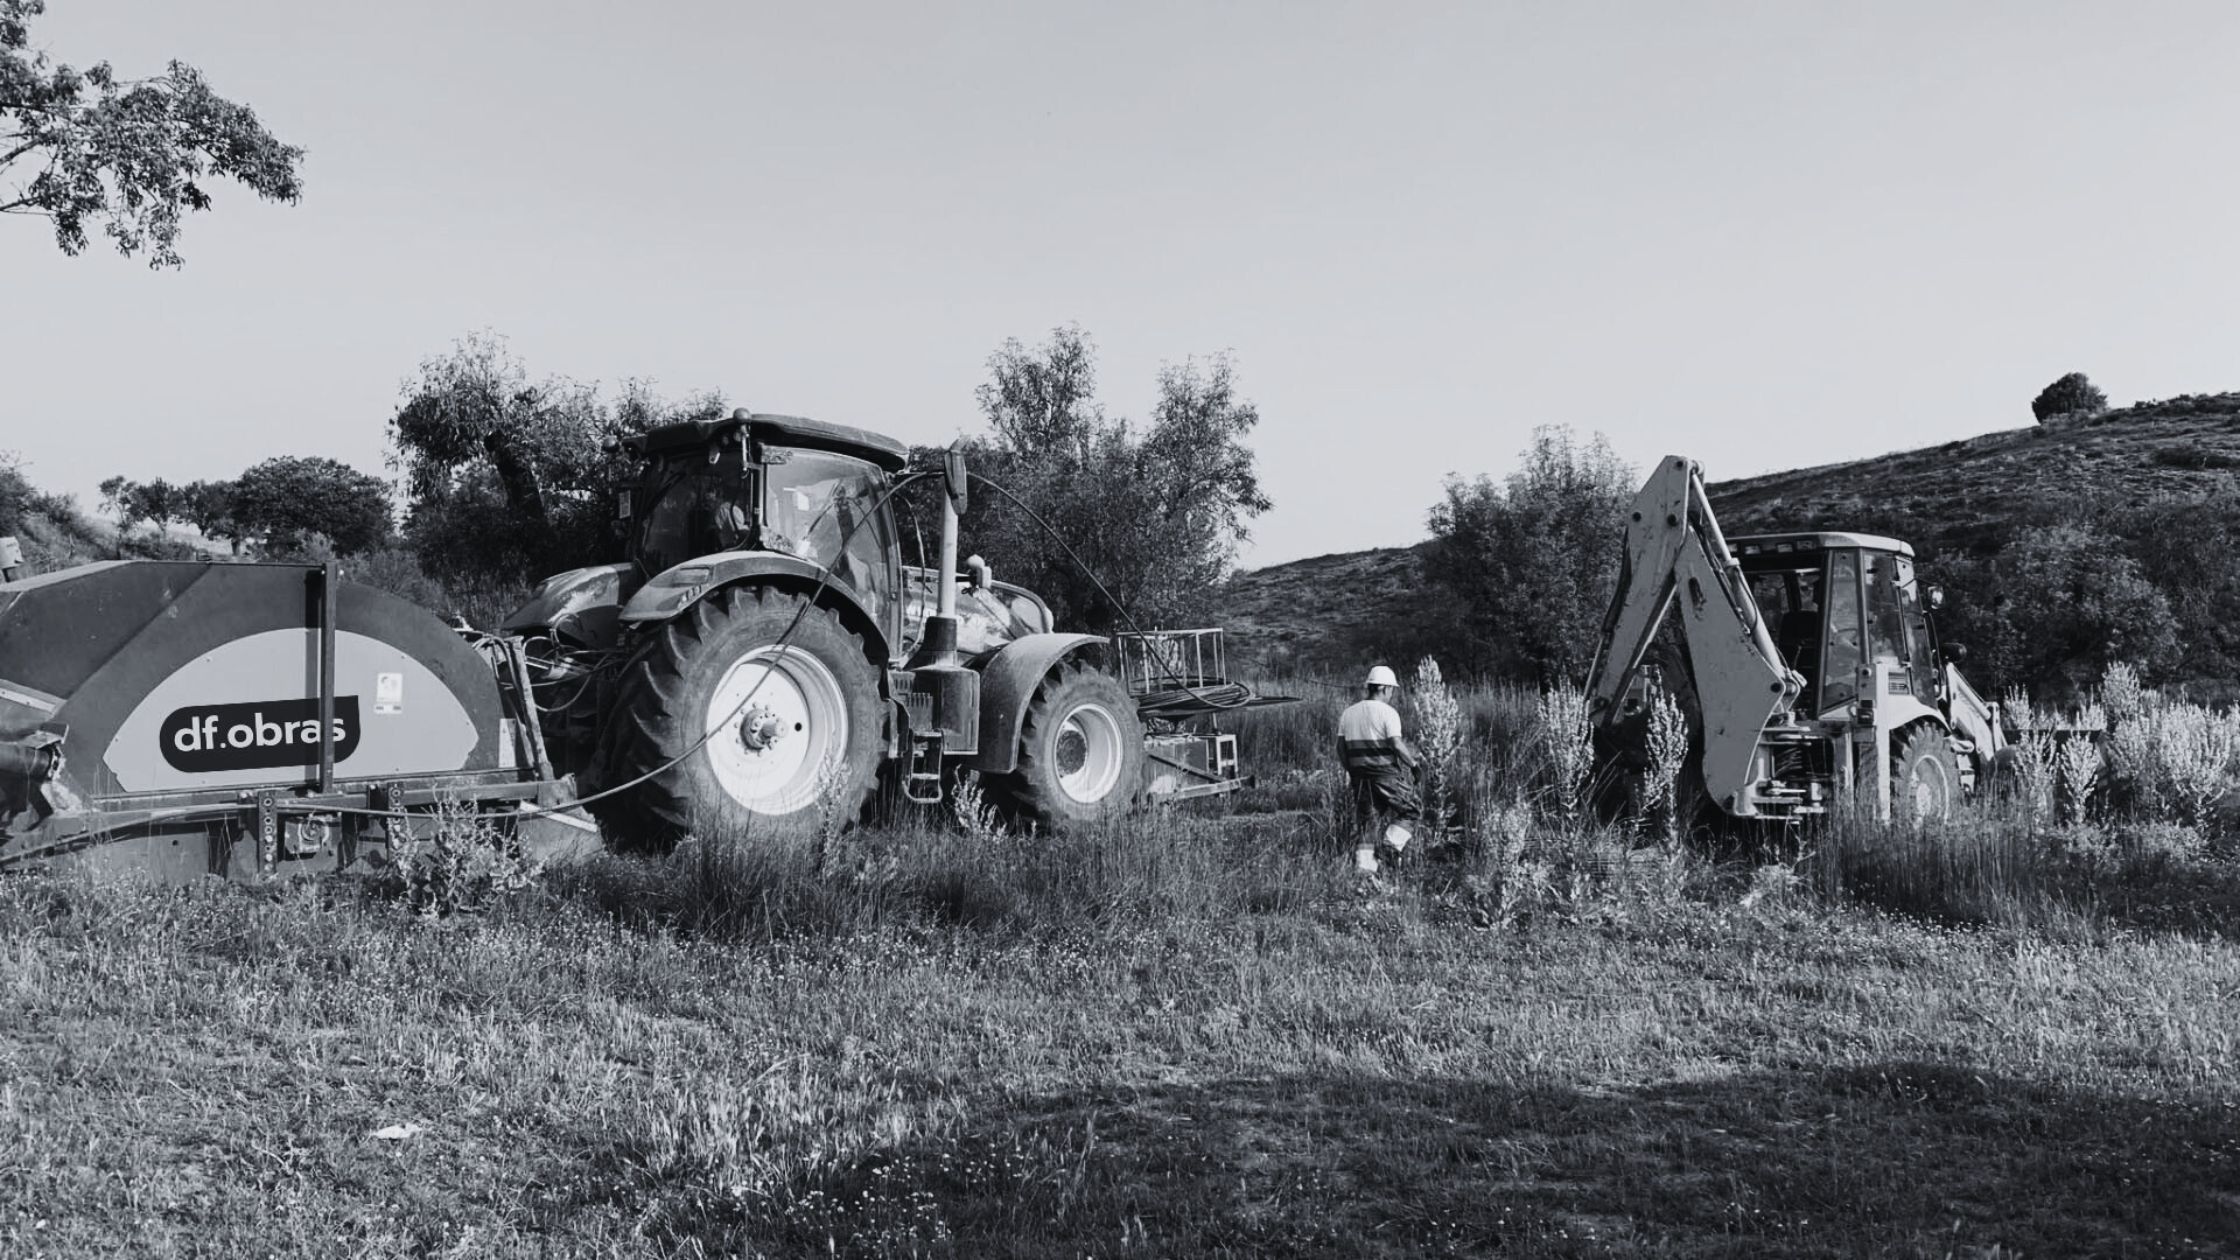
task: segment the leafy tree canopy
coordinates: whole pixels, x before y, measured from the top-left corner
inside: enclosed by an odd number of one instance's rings
[[[311,534],[325,537],[339,554],[355,554],[381,545],[392,531],[389,486],[381,479],[325,457],[275,457],[248,468],[235,483],[230,509],[233,522],[243,535],[259,537],[266,552],[290,552],[302,550]]]
[[[1423,554],[1424,573],[1461,612],[1465,641],[1455,646],[1468,669],[1543,684],[1580,681],[1590,665],[1604,612],[1614,589],[1626,507],[1638,487],[1634,471],[1615,456],[1602,435],[1582,444],[1567,426],[1537,428],[1519,468],[1500,484],[1487,477],[1447,479],[1444,499],[1428,513],[1432,539]]]
[[[2169,599],[2147,579],[2139,563],[2124,553],[2115,539],[2088,525],[2070,523],[2027,530],[1997,556],[1993,567],[1996,589],[1987,637],[1993,677],[2022,684],[2039,693],[2063,697],[2079,695],[2115,661],[2129,662],[2154,681],[2179,663],[2179,642]]]
[[[442,578],[532,579],[606,558],[618,545],[609,528],[616,494],[633,471],[633,462],[613,448],[617,438],[663,423],[724,415],[724,398],[711,392],[671,402],[658,397],[646,381],[626,381],[618,398],[605,398],[597,387],[557,376],[534,381],[502,337],[487,332],[470,334],[446,353],[423,361],[417,378],[407,382],[390,425],[391,464],[405,473],[408,536],[427,571]]]
[[[2050,417],[2076,412],[2092,413],[2107,410],[2107,397],[2082,372],[2071,372],[2052,382],[2032,401],[2034,418],[2043,421]]]
[[[1162,368],[1151,416],[1141,427],[1107,414],[1098,401],[1094,343],[1080,328],[1057,328],[1040,348],[1008,339],[989,360],[989,377],[976,394],[990,432],[964,441],[971,468],[997,481],[1047,522],[1112,595],[1110,600],[1027,513],[995,493],[975,489],[963,531],[963,548],[988,558],[999,578],[1031,588],[1050,602],[1062,626],[1089,629],[1127,629],[1121,609],[1146,629],[1193,619],[1231,569],[1251,519],[1269,509],[1246,438],[1260,420],[1256,406],[1239,395],[1233,361],[1222,355]],[[929,489],[906,506],[928,532],[938,520],[937,493]],[[906,519],[906,538],[921,528]]]
[[[81,71],[50,59],[30,46],[29,23],[46,9],[44,0],[0,0],[0,212],[45,217],[52,223],[58,247],[73,256],[88,245],[90,226],[98,223],[122,255],[147,255],[152,266],[178,266],[176,243],[185,214],[211,207],[210,180],[232,178],[264,199],[292,203],[300,197],[301,150],[272,137],[249,108],[216,95],[195,68],[174,60],[160,77],[121,80],[105,61]]]

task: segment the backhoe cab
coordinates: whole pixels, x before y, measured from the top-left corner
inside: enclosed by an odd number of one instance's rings
[[[1625,758],[1646,706],[1651,648],[1670,607],[1679,605],[1684,681],[1674,692],[1695,697],[1688,716],[1703,789],[1722,810],[1735,817],[1792,820],[1823,814],[1841,797],[1864,792],[1879,815],[1940,816],[1985,777],[2004,742],[1997,711],[1973,690],[1940,646],[1931,613],[1942,597],[1919,589],[1909,545],[1874,535],[1821,532],[1722,537],[1697,464],[1677,456],[1660,462],[1630,511],[1624,561],[1591,678],[1590,709],[1605,763]]]

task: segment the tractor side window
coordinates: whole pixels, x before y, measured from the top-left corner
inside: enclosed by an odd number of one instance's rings
[[[1830,553],[1828,567],[1826,645],[1823,653],[1820,710],[1856,700],[1858,671],[1862,661],[1858,558],[1855,551],[1841,550]]]
[[[873,510],[883,490],[882,477],[869,465],[857,459],[820,452],[793,450],[783,462],[768,465],[768,506],[762,530],[762,546],[830,568],[836,580],[847,583],[874,618],[884,623],[885,604],[893,595],[889,558],[892,539],[887,514]]]
[[[1873,557],[1866,566],[1867,607],[1872,625],[1872,647],[1877,658],[1888,656],[1903,665],[1911,663],[1903,610],[1900,603],[1897,556],[1885,554]]]
[[[641,527],[640,544],[641,561],[650,575],[700,557],[747,546],[753,530],[755,491],[752,477],[736,471],[705,471],[686,465],[665,483]]]

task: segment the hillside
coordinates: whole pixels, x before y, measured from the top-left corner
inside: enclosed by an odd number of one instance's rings
[[[1217,624],[1226,627],[1232,671],[1260,675],[1281,674],[1294,665],[1316,666],[1335,648],[1372,632],[1392,606],[1417,584],[1416,548],[1385,548],[1317,557],[1236,573],[1223,592]]]
[[[2043,514],[2049,504],[2141,501],[2160,496],[2191,497],[2234,486],[2240,463],[2240,392],[2150,401],[2053,428],[2034,425],[1866,459],[1715,482],[1710,487],[1715,508],[1729,534],[1815,528],[1842,528],[1893,533],[1910,541],[1928,558],[1948,549],[1983,550],[1995,547],[2004,527]],[[1401,595],[1418,588],[1417,545],[1323,556],[1239,573],[1229,583],[1219,607],[1219,623],[1229,628],[1232,657],[1264,668],[1292,663],[1310,667],[1343,664],[1349,646],[1364,640]]]
[[[1811,528],[1911,526],[1907,538],[1925,551],[1943,547],[1978,548],[1991,541],[2000,523],[2027,518],[2048,502],[2084,498],[2136,502],[2160,496],[2193,496],[2232,486],[2240,460],[2240,392],[2147,402],[2061,427],[2030,426],[1867,459],[1715,483],[1711,488],[1715,508],[1729,533]]]
[[[35,573],[114,556],[114,532],[88,519],[68,498],[36,490],[7,452],[0,452],[0,536],[14,536],[20,541],[28,570]]]

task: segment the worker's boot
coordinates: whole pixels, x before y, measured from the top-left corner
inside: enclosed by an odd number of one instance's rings
[[[1363,844],[1355,850],[1355,869],[1357,873],[1374,875],[1380,871],[1380,864],[1374,846]]]
[[[1391,859],[1396,862],[1400,859],[1412,837],[1412,830],[1403,822],[1394,822],[1385,829],[1382,839],[1382,846]]]

